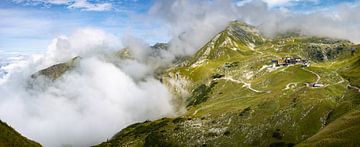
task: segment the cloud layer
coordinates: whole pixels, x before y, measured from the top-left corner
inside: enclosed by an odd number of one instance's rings
[[[318,3],[321,1],[319,0],[300,0],[302,1],[296,0],[262,0],[265,2],[271,7],[283,6],[290,5],[294,5],[294,3],[302,2],[303,3],[305,2]]]
[[[32,5],[39,5],[37,4],[46,5],[64,5],[68,7],[69,8],[77,8],[86,11],[110,11],[112,8],[112,4],[107,2],[103,3],[92,3],[87,0],[13,0],[14,2],[21,3],[26,3]]]
[[[80,146],[88,146],[100,143],[109,138],[117,132],[131,123],[153,119],[174,114],[171,102],[171,96],[166,87],[152,76],[153,70],[151,66],[142,61],[134,60],[120,60],[111,55],[115,48],[121,48],[117,38],[110,34],[98,29],[89,28],[85,28],[75,32],[68,37],[64,36],[54,39],[46,54],[35,56],[26,61],[13,63],[4,67],[10,74],[0,82],[0,118],[10,124],[24,135],[41,143],[45,146],[61,146],[65,145]],[[55,63],[66,61],[73,57],[79,55],[82,57],[74,70],[68,72],[61,78],[54,82],[40,78],[33,83],[29,78],[31,74],[42,68],[46,67]]]
[[[351,4],[346,3],[325,9],[321,9],[307,13],[301,12],[294,12],[284,8],[278,9],[272,7],[271,3],[276,4],[292,3],[294,1],[265,1],[257,0],[247,1],[239,5],[230,0],[196,1],[197,2],[182,0],[169,1],[165,0],[159,0],[150,8],[149,15],[163,21],[164,25],[167,29],[171,37],[170,44],[170,50],[176,55],[192,55],[216,34],[225,29],[229,22],[235,20],[239,20],[255,26],[260,29],[261,33],[270,38],[275,36],[280,33],[284,33],[294,31],[302,33],[304,35],[336,38],[341,39],[346,39],[356,43],[360,43],[360,7],[359,3]],[[315,3],[318,1],[309,0],[309,2]]]
[[[284,33],[290,31],[298,31],[305,35],[327,37],[337,38],[342,39],[346,39],[356,43],[360,43],[360,4],[342,4],[337,6],[308,13],[297,13],[289,11],[276,9],[269,9],[267,5],[260,1],[254,1],[244,5],[238,9],[237,13],[241,15],[239,19],[259,27],[264,34],[269,37],[274,36],[279,33]],[[256,11],[250,11],[252,10],[258,10]]]

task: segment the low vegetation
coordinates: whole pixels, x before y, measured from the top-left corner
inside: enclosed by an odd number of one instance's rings
[[[41,145],[35,142],[24,137],[9,126],[5,123],[1,121],[0,122],[0,147],[40,147]]]
[[[254,27],[235,21],[211,40],[193,56],[182,60],[176,65],[159,74],[159,79],[167,85],[176,98],[173,102],[178,102],[177,106],[185,105],[187,110],[184,114],[175,118],[164,118],[156,120],[136,123],[125,128],[98,146],[295,146],[354,146],[360,144],[357,138],[360,138],[359,128],[360,80],[360,47],[348,41],[328,38],[308,37],[293,33],[283,34],[271,40],[263,38]],[[55,80],[75,65],[75,59],[67,63],[59,64],[43,70],[36,74],[45,76]],[[280,59],[286,57],[294,57],[309,60],[310,67],[295,64],[284,66],[273,66],[271,61]],[[127,50],[122,50],[118,57],[131,58]],[[167,49],[167,44],[159,44],[153,47],[160,49]],[[309,86],[309,82],[321,85],[321,86]]]
[[[189,89],[190,96],[186,97],[187,112],[178,118],[166,118],[134,124],[121,131],[108,141],[98,146],[235,146],[321,146],[354,145],[359,144],[356,138],[360,138],[357,125],[358,121],[358,109],[360,94],[357,90],[360,70],[360,58],[359,47],[355,54],[351,54],[351,49],[355,46],[349,41],[315,37],[307,37],[299,35],[283,35],[272,40],[267,40],[260,36],[254,28],[235,21],[224,31],[215,37],[184,63],[169,69],[163,76],[176,75],[190,83],[185,89]],[[295,65],[276,67],[272,66],[271,60],[283,58],[284,57],[299,57],[310,61],[310,67]],[[317,83],[323,85],[322,87],[309,87],[305,83]]]

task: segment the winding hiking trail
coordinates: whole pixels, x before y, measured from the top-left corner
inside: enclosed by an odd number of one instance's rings
[[[339,84],[340,84],[346,81],[345,80],[345,79],[337,73],[336,72],[337,76],[338,76],[342,79],[334,85]]]
[[[294,88],[295,87],[296,87],[298,83],[299,82],[291,82],[293,83],[288,83],[284,89],[282,90],[288,90],[292,88],[292,84]]]
[[[352,85],[348,85],[348,87],[355,89],[360,93],[360,88]]]
[[[197,113],[201,108],[200,108],[196,110],[195,110],[193,114],[191,115],[196,115]]]
[[[316,75],[317,77],[317,79],[315,83],[318,83],[319,82],[321,78],[320,75],[313,71],[303,68],[303,70],[310,72]],[[342,77],[338,75],[338,73],[336,73],[338,77],[339,76],[339,77],[342,79],[333,85],[344,83],[342,82],[345,82],[345,79]],[[356,90],[360,93],[360,88],[356,86],[350,85],[350,84],[347,86]],[[329,86],[327,85],[323,86],[325,87]],[[290,82],[289,84],[291,84]]]
[[[245,81],[236,80],[231,77],[226,77],[222,79],[236,83],[243,84],[244,84],[243,87],[245,87],[249,89],[254,92],[259,93],[269,93],[269,91],[263,91],[257,90],[251,87],[251,84],[249,83],[243,82]]]
[[[250,42],[247,46],[250,50],[254,51],[262,55],[263,54],[265,54],[263,52],[256,49],[255,50],[256,47],[257,46],[251,43]]]
[[[320,75],[313,71],[309,70],[305,68],[302,68],[302,69],[311,73],[312,73],[317,76],[317,80],[313,83],[318,83],[319,82],[321,78]]]

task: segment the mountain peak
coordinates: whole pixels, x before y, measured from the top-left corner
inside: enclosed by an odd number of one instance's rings
[[[221,57],[231,58],[233,56],[243,56],[250,55],[256,52],[255,47],[264,43],[266,39],[261,35],[259,30],[254,27],[239,21],[232,21],[227,28],[218,34],[207,43],[204,47],[200,49],[192,59],[191,64],[199,64],[204,62],[205,60],[214,59]]]

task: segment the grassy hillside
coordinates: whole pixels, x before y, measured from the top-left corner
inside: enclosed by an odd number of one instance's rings
[[[342,116],[334,121],[314,135],[298,145],[299,146],[329,146],[327,147],[334,146],[359,146],[360,144],[359,135],[360,137],[360,109],[358,108]]]
[[[38,147],[42,146],[40,144],[26,138],[22,136],[12,128],[5,123],[1,121],[0,122],[0,147]]]
[[[286,146],[301,145],[305,146],[342,145],[353,145],[358,144],[356,138],[360,138],[357,125],[360,100],[360,47],[346,40],[316,37],[309,37],[291,33],[282,35],[273,39],[265,39],[254,27],[235,21],[212,39],[194,55],[183,62],[166,70],[159,78],[170,90],[175,96],[172,102],[181,110],[186,109],[185,113],[176,118],[165,118],[133,124],[117,133],[109,140],[100,144],[99,146],[252,146]],[[69,62],[52,66],[37,73],[33,77],[44,75],[54,81],[67,71],[73,68],[76,60],[74,59]],[[310,67],[300,64],[285,66],[274,66],[273,60],[281,61],[285,57],[292,57],[301,58],[311,63]],[[119,58],[132,58],[126,49],[117,54]],[[166,44],[158,44],[158,49],[167,49]],[[310,85],[320,85],[318,88]]]
[[[343,66],[339,71],[341,75],[351,83],[351,85],[353,85],[359,87],[360,87],[360,68],[360,59],[359,58],[355,58],[348,60],[344,62],[343,60],[342,64],[343,63],[347,66]],[[358,47],[357,50],[360,51],[360,47]]]
[[[176,118],[166,118],[134,124],[117,133],[112,139],[99,145],[100,146],[202,146],[290,146],[318,139],[311,139],[323,130],[338,122],[360,104],[360,92],[356,90],[360,72],[359,68],[360,54],[358,50],[355,54],[351,56],[351,49],[354,45],[349,41],[315,37],[308,37],[297,35],[287,35],[271,40],[265,40],[252,27],[236,22],[212,39],[191,58],[183,64],[169,69],[163,76],[163,81],[177,97],[175,101],[186,107],[186,113]],[[272,68],[271,60],[294,56],[309,60],[312,63],[310,67],[299,65]],[[355,123],[343,123],[343,127],[354,129]],[[322,87],[310,87],[306,83],[322,84]],[[355,134],[350,140],[360,138],[359,134]],[[337,138],[344,138],[349,137],[341,134]],[[342,145],[342,141],[332,140]]]

